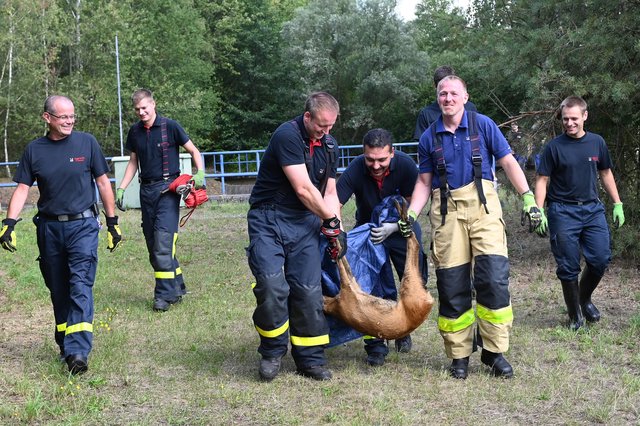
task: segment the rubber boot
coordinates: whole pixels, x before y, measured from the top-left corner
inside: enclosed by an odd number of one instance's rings
[[[567,308],[570,321],[570,328],[575,331],[584,325],[584,320],[580,306],[578,280],[574,280],[572,281],[562,281],[561,280],[564,298]]]
[[[595,275],[587,264],[580,279],[579,288],[579,299],[583,314],[586,320],[590,322],[596,322],[600,320],[600,313],[591,300],[592,293],[598,285],[602,277]]]

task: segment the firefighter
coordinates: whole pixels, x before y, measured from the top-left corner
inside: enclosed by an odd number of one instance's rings
[[[419,178],[413,191],[409,208],[409,220],[399,222],[401,233],[410,234],[409,227],[432,195],[430,213],[433,247],[432,257],[436,270],[439,305],[438,327],[443,338],[446,354],[452,361],[449,371],[454,378],[466,379],[468,371],[469,357],[474,349],[474,334],[476,319],[482,346],[481,362],[490,367],[491,375],[509,377],[513,375],[512,367],[502,354],[509,349],[509,334],[513,319],[508,283],[509,267],[505,230],[500,203],[492,181],[491,156],[495,157],[517,191],[523,196],[524,204],[523,213],[531,219],[531,232],[540,222],[540,214],[523,172],[511,153],[510,147],[495,123],[486,116],[465,110],[464,106],[468,99],[466,84],[458,76],[447,76],[439,82],[436,93],[442,116],[422,134],[419,144]],[[476,296],[476,315],[472,305],[472,287]]]
[[[121,210],[125,210],[123,203],[125,190],[139,169],[141,215],[143,232],[148,250],[150,262],[154,270],[155,282],[153,310],[160,312],[168,311],[171,305],[180,302],[182,297],[187,291],[181,269],[175,253],[178,234],[180,195],[175,192],[166,190],[173,180],[180,175],[179,150],[182,146],[191,156],[198,171],[193,176],[195,189],[204,188],[204,170],[202,158],[199,151],[179,123],[157,114],[155,101],[152,92],[146,89],[138,89],[132,96],[132,102],[136,115],[141,119],[130,127],[127,137],[126,147],[130,154],[130,158],[119,186],[116,192],[116,204]]]
[[[375,208],[388,196],[397,195],[410,199],[418,174],[415,162],[406,154],[393,148],[393,135],[385,129],[372,129],[366,133],[363,139],[363,154],[353,159],[337,181],[337,190],[341,208],[355,193],[356,211],[356,227],[370,222]],[[404,276],[407,241],[398,231],[398,222],[388,222],[372,228],[370,239],[375,244],[382,244],[397,273],[399,280]],[[380,366],[384,364],[388,349],[385,340],[365,335],[365,350],[367,354],[367,363],[372,366]],[[376,295],[388,300],[397,300],[397,291],[395,283],[392,279],[390,283],[383,281],[382,294]],[[406,353],[410,351],[412,346],[411,334],[395,340],[396,351]],[[425,283],[427,279],[427,267],[424,261],[424,254],[421,249],[419,257],[419,264]],[[421,230],[419,224],[415,222],[414,229],[417,239],[421,241]]]
[[[570,320],[570,328],[576,330],[584,325],[584,318],[589,322],[599,322],[600,313],[591,300],[591,296],[603,276],[611,258],[610,235],[603,205],[599,198],[597,183],[599,176],[605,190],[613,202],[613,222],[617,228],[623,225],[625,220],[623,208],[612,171],[612,163],[606,143],[601,136],[583,130],[588,114],[586,102],[581,97],[572,96],[565,99],[560,106],[560,113],[565,132],[548,143],[543,152],[536,180],[536,202],[542,213],[542,221],[535,231],[545,237],[549,231],[551,248],[557,264],[556,274],[561,283],[565,302]],[[586,264],[579,281],[581,252]],[[543,206],[546,198],[547,216]]]
[[[37,203],[38,211],[33,219],[36,226],[40,269],[46,285],[50,292],[55,320],[55,340],[59,347],[61,358],[66,361],[69,371],[75,375],[88,370],[88,357],[92,348],[94,307],[93,288],[97,265],[98,234],[100,227],[96,202],[96,185],[103,203],[106,216],[108,247],[113,252],[121,242],[121,235],[115,210],[111,185],[107,174],[109,167],[94,136],[90,134],[73,130],[76,118],[73,102],[67,97],[55,95],[46,99],[42,116],[48,127],[46,135],[28,144],[23,154],[13,180],[18,184],[11,198],[0,235],[0,243],[4,249],[12,252],[17,249],[15,227],[28,195],[30,186],[37,182],[40,196]]]
[[[328,248],[334,260],[343,255],[346,248],[346,238],[337,215],[339,207],[336,193],[337,143],[329,133],[337,118],[340,109],[337,101],[327,92],[315,92],[307,98],[303,114],[280,125],[273,134],[260,164],[258,175],[249,200],[248,224],[249,244],[247,251],[249,265],[255,278],[254,293],[257,305],[253,315],[254,324],[260,338],[258,350],[262,357],[259,366],[260,380],[271,381],[279,374],[282,359],[291,343],[291,353],[296,365],[298,374],[317,380],[329,380],[332,376],[325,359],[324,348],[329,342],[328,326],[324,315],[321,282],[321,254],[318,249],[320,232],[329,240]]]

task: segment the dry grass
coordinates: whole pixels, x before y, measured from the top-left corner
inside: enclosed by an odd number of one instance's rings
[[[101,242],[99,271],[95,287],[96,322],[95,343],[87,375],[71,379],[58,359],[53,338],[53,318],[47,293],[34,260],[37,255],[33,225],[27,219],[18,225],[19,251],[13,254],[0,253],[0,424],[178,424],[297,425],[320,424],[360,425],[381,424],[637,424],[640,420],[640,350],[640,281],[636,270],[614,263],[594,297],[604,317],[600,323],[576,334],[567,331],[561,292],[554,275],[555,265],[546,241],[528,234],[518,225],[519,213],[507,213],[512,268],[511,288],[516,319],[508,358],[514,366],[516,376],[510,381],[489,377],[477,354],[472,357],[469,378],[465,381],[452,380],[445,371],[448,364],[435,323],[436,312],[413,334],[414,348],[410,354],[391,353],[383,367],[373,370],[365,364],[362,342],[356,341],[326,351],[335,379],[321,384],[295,375],[291,357],[285,358],[283,373],[270,384],[257,381],[257,336],[251,321],[254,302],[244,248],[247,244],[245,203],[211,203],[197,210],[181,233],[178,253],[190,292],[183,302],[162,315],[151,311],[152,275],[139,224],[139,211],[130,211],[120,216],[127,243],[117,252],[110,254]],[[428,288],[435,293],[432,276]]]

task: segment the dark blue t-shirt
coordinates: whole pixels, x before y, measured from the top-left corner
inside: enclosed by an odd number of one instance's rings
[[[40,212],[49,215],[78,214],[90,208],[96,201],[96,192],[94,178],[106,174],[110,169],[95,137],[88,133],[73,131],[69,136],[61,140],[54,141],[45,136],[29,143],[25,149],[13,180],[17,183],[21,183],[30,186],[37,181],[40,195],[37,205]]]
[[[371,221],[371,215],[375,207],[380,204],[385,197],[392,195],[400,195],[406,198],[411,196],[418,176],[417,164],[405,153],[396,150],[389,166],[389,173],[383,180],[382,190],[379,190],[377,182],[370,174],[365,162],[364,154],[360,155],[351,161],[345,171],[339,178],[337,184],[338,197],[341,204],[346,204],[350,197],[355,194],[356,200],[356,227]]]
[[[128,151],[136,153],[140,164],[140,178],[144,180],[157,180],[163,178],[163,149],[162,144],[161,121],[163,117],[157,115],[155,120],[151,128],[147,129],[141,121],[139,121],[130,127],[127,137],[126,147]],[[168,175],[175,175],[180,173],[179,154],[179,148],[188,142],[190,138],[184,130],[176,121],[167,118],[163,118],[166,120],[168,145],[167,149],[168,167]]]
[[[432,132],[432,127],[435,126],[436,134],[442,135],[442,144],[447,174],[447,184],[452,190],[466,185],[474,180],[473,174],[472,149],[468,131],[468,112],[465,111],[461,122],[454,134],[446,130],[441,117],[424,132],[420,139],[418,148],[419,158],[419,173],[433,173],[432,189],[440,188],[440,179],[437,170],[437,160]],[[479,146],[482,159],[482,178],[493,181],[493,156],[497,160],[511,153],[511,149],[504,136],[497,126],[489,117],[476,113],[476,120],[479,137]]]
[[[306,208],[297,196],[284,172],[283,167],[292,165],[305,164],[305,150],[309,143],[309,138],[303,123],[303,116],[301,115],[295,118],[297,127],[291,120],[280,125],[273,134],[261,161],[258,175],[249,200],[251,206],[267,203],[275,203],[285,207],[302,210]],[[314,153],[311,159],[311,170],[309,174],[313,185],[319,188],[324,179],[325,174],[329,172],[329,178],[335,178],[338,163],[339,151],[337,142],[333,137],[325,135],[322,140],[322,145],[314,147]],[[328,138],[335,146],[335,161],[333,165],[328,164],[328,155],[326,143]]]
[[[547,193],[547,200],[558,202],[582,202],[593,201],[599,198],[597,185],[598,179],[598,171],[612,168],[612,162],[604,139],[599,135],[587,132],[582,138],[576,139],[563,134],[550,141],[545,147],[541,157],[537,173],[550,178],[549,187]]]

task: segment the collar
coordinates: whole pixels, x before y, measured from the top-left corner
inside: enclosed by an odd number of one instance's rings
[[[435,123],[436,129],[436,133],[448,133],[444,126],[444,122],[441,114],[440,116]],[[467,117],[468,113],[466,109],[464,109],[463,115],[460,124],[458,125],[458,129],[467,129],[468,127],[468,122]]]

